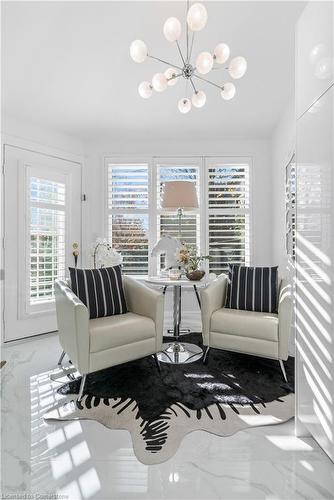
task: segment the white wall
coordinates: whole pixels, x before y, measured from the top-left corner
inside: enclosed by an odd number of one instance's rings
[[[9,116],[4,116],[1,123],[2,127],[1,131],[2,137],[2,142],[10,140],[13,141],[24,141],[39,149],[46,147],[67,153],[77,155],[84,155],[84,144],[82,140],[73,136],[68,135],[61,132],[43,127],[37,126],[32,122],[25,122],[21,120],[17,120],[13,117]]]

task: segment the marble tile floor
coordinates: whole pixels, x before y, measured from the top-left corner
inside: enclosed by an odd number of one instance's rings
[[[89,421],[60,422],[50,425],[44,422],[43,415],[60,397],[56,392],[59,383],[50,381],[49,372],[55,368],[60,352],[57,334],[53,334],[4,346],[0,357],[8,362],[0,371],[1,381],[1,428],[2,432],[1,451],[1,494],[6,495],[27,493],[38,499],[44,494],[60,500],[91,499],[228,499],[279,499],[298,500],[334,499],[334,465],[311,438],[300,439],[295,437],[293,420],[281,425],[254,429],[223,438],[199,431],[187,435],[174,457],[161,465],[146,466],[139,462],[134,455],[130,436],[127,431],[112,431],[95,422]]]

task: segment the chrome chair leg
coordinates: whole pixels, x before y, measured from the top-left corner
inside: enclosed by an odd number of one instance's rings
[[[279,360],[280,367],[284,378],[285,382],[289,382],[288,381],[285,369],[284,364],[282,360]]]
[[[153,354],[153,356],[155,360],[155,362],[157,366],[159,373],[161,373],[161,367],[160,362],[157,356],[157,354]]]
[[[78,397],[78,402],[80,402],[83,396],[83,393],[86,380],[86,374],[85,374],[83,375],[82,376]]]
[[[208,356],[210,347],[208,346],[207,345],[203,359],[203,363],[204,365],[206,361]]]
[[[65,355],[66,354],[64,350],[63,350],[60,356],[59,360],[57,364],[59,365],[57,366],[61,366],[62,364],[63,359]]]

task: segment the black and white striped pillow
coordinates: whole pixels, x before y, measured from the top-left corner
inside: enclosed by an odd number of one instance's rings
[[[91,319],[108,316],[122,314],[127,312],[127,308],[122,280],[121,265],[112,267],[95,269],[83,269],[69,268],[71,281],[71,289],[88,308]]]
[[[227,295],[225,307],[235,309],[262,312],[277,313],[278,291],[278,267],[249,267],[237,265],[229,265],[229,282],[227,291]]]

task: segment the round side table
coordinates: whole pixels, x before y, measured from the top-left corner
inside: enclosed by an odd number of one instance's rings
[[[175,280],[167,278],[163,278],[156,276],[149,277],[145,280],[147,283],[163,287],[163,291],[164,295],[169,286],[173,286],[173,341],[162,344],[162,351],[158,354],[157,354],[159,361],[172,364],[191,363],[201,358],[203,354],[203,350],[195,344],[183,342],[180,341],[180,328],[182,312],[181,309],[181,301],[182,287],[193,287],[200,308],[201,306],[200,299],[197,287],[204,287],[208,284],[208,280],[195,281],[191,281],[187,279],[183,279]]]

